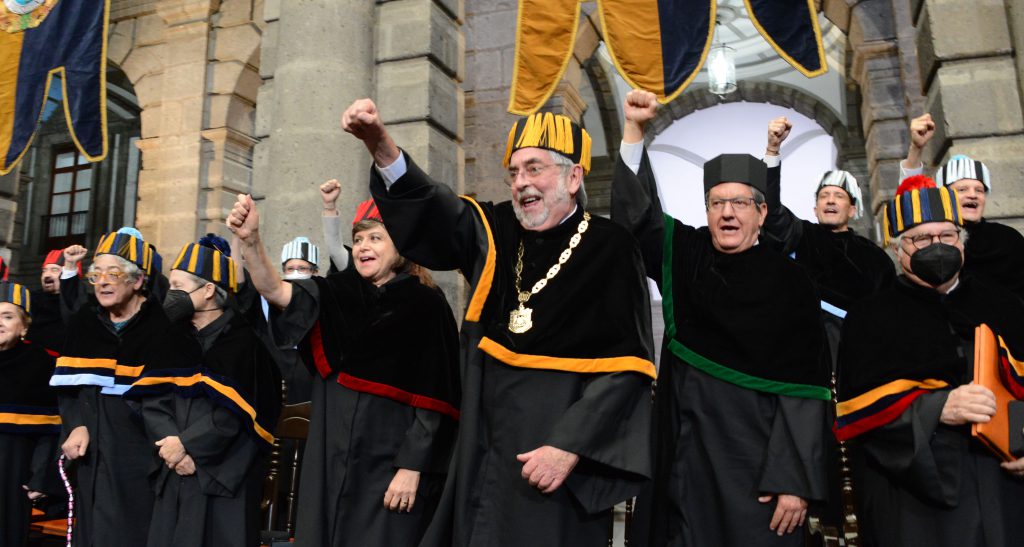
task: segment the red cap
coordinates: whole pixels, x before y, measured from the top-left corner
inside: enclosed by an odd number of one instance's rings
[[[361,203],[358,207],[354,218],[352,222],[353,225],[364,220],[374,220],[383,223],[382,217],[372,198]]]
[[[895,194],[897,196],[901,195],[905,192],[929,188],[937,188],[935,181],[931,178],[925,175],[914,175],[903,180],[898,187]]]
[[[61,249],[56,249],[48,252],[43,261],[42,266],[44,269],[47,265],[54,264],[63,267],[65,263],[63,252]],[[83,268],[81,262],[78,262],[77,269],[80,275]]]

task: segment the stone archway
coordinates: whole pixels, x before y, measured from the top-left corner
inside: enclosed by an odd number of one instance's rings
[[[135,88],[141,111],[141,139],[136,143],[142,154],[142,169],[139,175],[136,225],[163,254],[169,254],[206,231],[217,231],[239,192],[250,192],[257,92],[262,81],[259,75],[262,1],[256,0],[211,0],[196,2],[160,1],[154,7],[127,2],[112,9],[107,58],[121,67]]]

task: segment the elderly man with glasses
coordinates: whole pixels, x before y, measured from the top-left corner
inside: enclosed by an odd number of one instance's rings
[[[1024,305],[1004,288],[986,284],[982,279],[961,275],[967,238],[956,191],[948,186],[936,188],[931,179],[919,175],[905,180],[883,211],[883,222],[902,271],[895,285],[861,301],[850,310],[843,327],[839,361],[839,400],[836,436],[856,450],[855,475],[862,534],[867,545],[888,546],[1002,546],[1018,544],[1024,535],[1024,459],[1004,463],[971,435],[971,424],[989,422],[998,410],[995,396],[988,388],[973,383],[975,328],[985,323],[1004,341],[1006,372],[1024,370],[1024,365],[1013,358],[1024,355]]]
[[[587,211],[583,180],[590,166],[590,136],[567,116],[539,113],[517,121],[509,133],[504,158],[511,200],[494,205],[455,195],[447,185],[435,183],[391,140],[372,101],[355,101],[342,116],[343,128],[362,140],[375,160],[370,189],[400,254],[431,269],[459,270],[471,285],[472,294],[463,324],[463,392],[459,435],[442,502],[423,544],[464,546],[603,545],[612,526],[612,506],[635,495],[650,476],[650,385],[654,376],[649,297],[636,242],[620,227]]]
[[[767,211],[765,200],[767,168],[761,160],[746,154],[723,154],[704,163],[704,189],[708,227],[694,228],[663,213],[651,167],[642,145],[644,125],[655,116],[655,95],[636,89],[627,94],[623,140],[612,190],[612,218],[633,232],[641,245],[647,273],[662,291],[665,335],[656,399],[658,445],[653,501],[641,504],[640,511],[654,514],[650,540],[638,542],[655,546],[710,545],[727,546],[803,545],[802,525],[810,501],[825,498],[824,435],[827,429],[826,403],[830,398],[817,291],[802,267],[758,242]]]
[[[59,387],[60,413],[64,430],[63,454],[77,465],[78,490],[75,494],[75,545],[87,547],[136,547],[146,544],[154,499],[148,476],[157,469],[157,448],[147,439],[136,408],[121,397],[147,367],[182,368],[194,366],[201,357],[200,348],[184,328],[169,321],[159,300],[148,297],[144,288],[148,277],[153,271],[153,250],[145,241],[129,233],[113,232],[101,238],[85,278],[94,286],[95,304],[82,306],[69,321],[67,339],[49,384]]]

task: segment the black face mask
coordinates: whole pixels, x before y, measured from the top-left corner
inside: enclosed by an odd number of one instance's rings
[[[171,322],[176,322],[184,320],[191,317],[195,312],[194,305],[190,297],[191,292],[177,289],[168,290],[163,303],[163,307],[166,315]]]
[[[934,243],[924,248],[917,250],[911,257],[910,264],[912,273],[927,283],[933,286],[939,286],[951,280],[959,271],[962,265],[962,256],[960,251],[956,246],[940,243]]]

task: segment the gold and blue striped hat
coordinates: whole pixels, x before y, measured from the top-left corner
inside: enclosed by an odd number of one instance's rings
[[[0,302],[8,302],[22,308],[27,314],[31,315],[30,304],[30,291],[24,286],[15,282],[2,281],[0,284]]]
[[[963,224],[958,198],[955,190],[950,186],[936,187],[932,179],[922,175],[905,179],[898,189],[895,197],[884,205],[882,218],[884,227],[886,245],[892,239],[916,226],[926,223],[949,221],[959,226]]]
[[[575,164],[579,164],[583,167],[584,173],[588,173],[591,165],[591,138],[586,130],[566,116],[549,112],[541,112],[518,120],[509,131],[503,166],[508,168],[513,152],[522,148],[535,147],[554,151],[568,158]]]
[[[94,259],[103,254],[110,254],[122,257],[138,266],[147,276],[152,273],[153,259],[155,248],[148,244],[140,237],[124,232],[112,232],[102,236],[94,254]]]
[[[217,249],[195,243],[189,243],[183,247],[173,265],[172,269],[182,270],[214,284],[231,293],[237,292],[237,283],[235,265],[234,261],[226,254]]]

